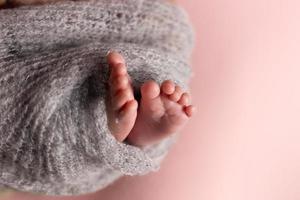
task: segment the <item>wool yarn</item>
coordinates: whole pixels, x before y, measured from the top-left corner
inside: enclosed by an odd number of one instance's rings
[[[0,10],[0,186],[23,191],[53,195],[76,195],[89,193],[103,188],[124,175],[141,175],[158,170],[171,145],[176,139],[176,133],[157,144],[141,148],[117,141],[108,130],[105,99],[107,92],[108,69],[106,55],[109,50],[115,50],[124,55],[135,92],[138,96],[140,85],[151,78],[159,83],[169,78],[188,91],[188,83],[192,73],[189,63],[189,59],[194,43],[194,34],[186,13],[182,8],[162,0],[90,0],[86,1],[66,1],[34,6],[29,5],[11,9]]]

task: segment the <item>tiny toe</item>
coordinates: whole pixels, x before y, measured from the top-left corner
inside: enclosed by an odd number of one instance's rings
[[[182,94],[182,90],[181,87],[176,85],[175,88],[175,90],[173,94],[169,95],[169,97],[172,101],[177,102],[180,98]]]
[[[142,98],[147,99],[153,99],[159,96],[160,92],[160,90],[159,86],[155,81],[151,80],[146,82],[141,86],[141,92]]]
[[[183,106],[185,106],[189,104],[189,99],[190,101],[189,94],[187,93],[183,93],[181,97],[177,103],[178,103]]]
[[[190,105],[191,106],[186,106],[184,109],[187,116],[190,117],[195,113],[196,109],[194,106]]]
[[[137,101],[133,99],[134,100],[128,101],[126,102],[118,112],[114,122],[115,124],[119,124],[121,125],[114,133],[115,138],[120,142],[124,141],[130,132],[130,127],[132,127],[134,125],[137,114],[137,109],[138,105]]]
[[[119,63],[114,66],[112,66],[110,67],[111,71],[110,77],[113,78],[113,77],[127,74],[127,70],[125,64],[121,63]]]
[[[120,90],[116,93],[116,95],[112,98],[113,108],[114,110],[118,110],[121,109],[121,108],[126,102],[134,99],[134,97],[132,93],[129,88],[128,89]]]
[[[116,78],[117,80],[118,78],[123,76],[128,77],[127,71],[125,65],[123,64],[117,64],[117,66],[111,67],[111,71],[110,73],[109,80],[108,80],[110,85],[113,86],[114,86]]]
[[[174,94],[175,88],[175,83],[174,85],[173,81],[169,80],[167,80],[163,82],[161,86],[161,91],[168,95],[172,94],[173,92]]]
[[[132,112],[136,112],[138,107],[138,102],[135,100],[131,100],[129,101],[121,108],[120,113],[120,117],[122,121],[122,118],[126,118],[129,114],[132,114]]]
[[[122,55],[115,51],[112,51],[108,53],[107,57],[107,61],[109,65],[115,65],[119,63],[125,63],[125,60]]]
[[[110,81],[111,85],[111,92],[113,96],[116,92],[117,91],[122,89],[126,89],[128,85],[129,81],[127,77],[128,76],[124,76],[124,75],[122,76],[118,76],[114,78],[114,79]]]

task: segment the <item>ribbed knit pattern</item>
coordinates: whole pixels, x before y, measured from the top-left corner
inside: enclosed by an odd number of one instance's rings
[[[188,61],[193,45],[193,33],[186,14],[181,8],[161,0],[95,0],[93,1],[68,1],[36,6],[29,6],[0,10],[0,185],[18,190],[55,195],[75,195],[89,193],[103,188],[123,175],[141,175],[158,170],[161,162],[174,140],[176,134],[152,146],[140,148],[116,141],[108,129],[106,109],[108,70],[106,55],[109,50],[116,50],[125,56],[128,72],[132,78],[135,94],[139,95],[140,84],[151,78],[159,83],[167,79],[171,79],[188,91],[188,84],[191,73]]]

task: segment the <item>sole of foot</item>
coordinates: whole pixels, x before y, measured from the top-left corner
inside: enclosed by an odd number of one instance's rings
[[[170,80],[165,81],[159,86],[156,82],[151,80],[152,81],[148,81],[141,86],[141,98],[136,122],[126,141],[131,144],[137,146],[145,146],[149,145],[154,144],[167,137],[174,133],[178,132],[184,127],[186,123],[189,119],[193,115],[195,111],[195,107],[192,105],[190,105],[190,95],[187,93],[182,91],[181,87],[180,87]]]

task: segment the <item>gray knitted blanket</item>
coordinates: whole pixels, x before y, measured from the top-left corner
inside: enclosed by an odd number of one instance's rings
[[[188,61],[193,45],[194,35],[185,12],[179,7],[160,0],[95,0],[93,1],[68,1],[36,6],[28,6],[0,10],[0,186],[18,190],[53,195],[75,195],[89,193],[103,188],[123,175],[141,175],[158,170],[161,162],[175,138],[176,133],[158,144],[142,148],[116,141],[108,129],[105,102],[107,90],[108,68],[105,57],[109,50],[115,50],[123,54],[127,62],[129,74],[132,78],[135,93],[138,95],[140,85],[147,80],[152,79],[160,83],[167,79],[172,79],[187,91],[191,71]]]

